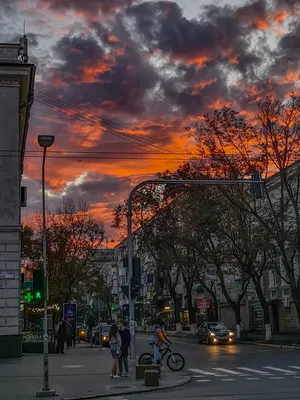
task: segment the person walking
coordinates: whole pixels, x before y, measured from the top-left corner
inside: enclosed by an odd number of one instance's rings
[[[129,329],[127,329],[126,325],[128,325],[124,322],[120,322],[119,325],[119,332],[121,339],[122,344],[121,347],[121,354],[119,358],[119,375],[122,376],[123,367],[123,363],[124,363],[125,371],[125,377],[128,377],[129,375],[128,357],[129,349],[131,341],[131,335]]]
[[[66,323],[64,320],[60,320],[60,321],[57,327],[56,336],[57,343],[56,346],[56,351],[57,355],[59,353],[64,354],[64,344],[66,340]]]
[[[66,333],[67,337],[66,338],[67,344],[67,348],[73,347],[72,346],[72,340],[73,332],[73,328],[72,324],[68,321],[66,321]]]
[[[122,343],[121,338],[118,327],[115,323],[111,327],[109,334],[109,340],[112,358],[113,358],[113,363],[112,372],[110,376],[113,378],[119,378],[119,375],[117,374],[118,360],[121,354],[121,349]]]

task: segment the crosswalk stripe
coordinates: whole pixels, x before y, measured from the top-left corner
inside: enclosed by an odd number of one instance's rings
[[[282,380],[285,378],[281,377],[270,377],[270,379],[275,380]]]
[[[300,379],[300,376],[293,376],[294,379]]]
[[[298,366],[288,366],[289,368],[293,368],[299,370],[300,370],[300,367]]]
[[[220,380],[226,382],[232,381],[235,381],[235,379],[233,378],[224,378]]]
[[[256,377],[247,377],[249,378],[245,378],[245,380],[253,381],[254,380],[260,380],[260,378]]]
[[[243,370],[249,372],[251,372],[263,375],[272,375],[272,373],[265,371],[263,371],[259,370],[246,367],[237,367],[237,369]]]
[[[220,377],[225,375],[220,375],[216,373],[206,371],[198,369],[189,369],[187,370],[198,374],[213,376]]]
[[[239,372],[233,371],[228,369],[222,368],[211,368],[225,373],[226,373],[234,375],[243,376],[247,376],[250,374],[246,374]]]
[[[210,382],[212,381],[208,379],[204,379],[202,380],[198,380],[196,381],[200,383],[205,382]]]
[[[272,370],[279,372],[281,372],[286,374],[290,374],[292,375],[297,373],[294,371],[292,371],[280,368],[267,366],[265,366],[261,368],[264,368]]]
[[[204,378],[204,376],[202,375],[196,375],[192,376],[192,378]]]

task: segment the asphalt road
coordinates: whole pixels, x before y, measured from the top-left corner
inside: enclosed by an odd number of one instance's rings
[[[172,396],[172,400],[216,399],[231,400],[275,400],[279,399],[292,400],[300,398],[300,351],[274,348],[270,348],[253,345],[214,345],[210,346],[199,344],[190,339],[172,338],[172,344],[173,351],[179,352],[185,357],[186,363],[185,372],[192,376],[191,384],[168,392],[158,392],[150,394],[131,396],[125,396],[116,400],[141,400],[165,399]],[[149,342],[151,337],[142,335],[137,337],[137,354],[150,350]]]

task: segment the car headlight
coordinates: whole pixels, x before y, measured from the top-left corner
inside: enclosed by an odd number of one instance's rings
[[[103,340],[107,340],[107,337],[105,336],[104,335]]]
[[[233,332],[229,332],[229,336],[234,336],[234,333]]]
[[[211,332],[209,332],[210,336],[215,336],[215,333]]]

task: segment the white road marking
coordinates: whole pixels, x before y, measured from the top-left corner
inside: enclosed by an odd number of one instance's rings
[[[198,369],[189,369],[187,370],[195,373],[198,374],[213,376],[220,377],[225,375],[220,375],[216,373],[206,371]]]
[[[246,367],[237,367],[237,369],[243,370],[249,372],[255,373],[263,375],[273,375],[272,373],[264,371],[259,370]]]
[[[245,380],[251,381],[256,380],[260,380],[260,378],[256,377],[248,377],[250,378],[245,378]]]
[[[205,376],[201,375],[196,375],[192,376],[192,378],[202,378]]]
[[[197,380],[197,382],[201,383],[206,382],[211,382],[211,380],[205,379],[201,380]]]
[[[270,379],[275,380],[282,380],[285,378],[281,377],[270,377]]]
[[[221,379],[221,381],[227,382],[234,381],[236,380],[232,378],[223,378],[225,379]]]
[[[289,368],[293,368],[299,370],[300,370],[300,367],[298,366],[288,366]]]
[[[65,365],[60,367],[64,368],[85,368],[85,366],[83,365]]]
[[[225,373],[226,373],[234,375],[243,376],[249,376],[249,374],[245,374],[240,372],[233,371],[228,369],[222,368],[211,368]]]
[[[293,375],[297,373],[294,371],[292,371],[280,368],[267,366],[263,366],[262,368],[264,368],[276,371],[277,372],[281,372],[287,374]]]
[[[300,376],[293,376],[294,379],[300,379]]]

